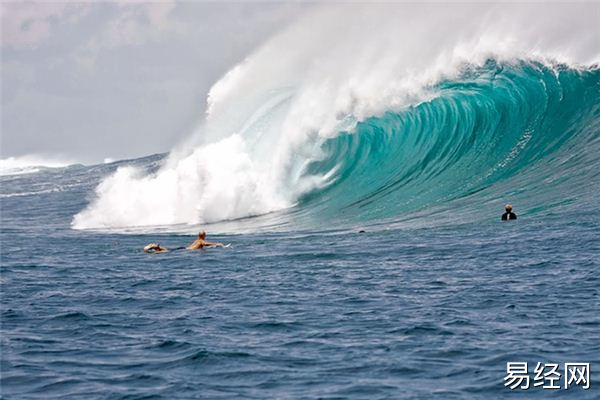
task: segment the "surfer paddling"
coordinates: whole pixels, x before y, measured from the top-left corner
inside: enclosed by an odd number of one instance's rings
[[[198,233],[198,238],[187,247],[179,247],[170,250],[180,250],[184,249],[191,250],[200,250],[206,248],[226,247],[223,243],[215,242],[210,242],[206,241],[206,231],[202,231]],[[156,243],[151,243],[144,247],[144,252],[149,253],[162,253],[170,251],[168,248],[160,246],[160,244]]]
[[[163,253],[169,251],[167,248],[160,246],[160,244],[156,243],[151,243],[144,247],[144,252],[149,253]]]
[[[189,250],[197,250],[201,249],[205,247],[225,247],[223,243],[213,242],[209,242],[205,240],[206,238],[206,233],[205,231],[201,231],[198,235],[198,239],[197,239],[191,244],[186,248]]]

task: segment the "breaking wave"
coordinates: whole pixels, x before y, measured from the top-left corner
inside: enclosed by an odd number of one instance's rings
[[[534,5],[469,6],[405,5],[338,6],[319,9],[272,39],[223,77],[210,91],[206,119],[191,137],[172,151],[157,171],[125,165],[99,184],[88,207],[74,217],[72,226],[77,229],[212,223],[286,210],[287,219],[310,224],[388,222],[440,214],[451,220],[456,209],[473,220],[485,217],[492,207],[495,213],[504,201],[518,202],[525,213],[535,213],[558,205],[590,200],[597,188],[600,147],[600,74],[595,20],[585,5],[573,5],[566,13],[563,8],[545,6],[543,19]],[[562,25],[553,23],[560,14]]]

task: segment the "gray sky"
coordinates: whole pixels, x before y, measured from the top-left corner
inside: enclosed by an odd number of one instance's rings
[[[211,85],[271,35],[298,17],[306,7],[300,4],[266,3],[149,2],[129,0],[114,2],[2,2],[1,72],[2,94],[0,158],[32,154],[88,163],[101,162],[104,158],[119,159],[169,151],[175,143],[188,135],[203,118],[207,93]]]

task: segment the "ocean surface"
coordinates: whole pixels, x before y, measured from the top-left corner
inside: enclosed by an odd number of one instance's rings
[[[459,76],[438,81],[430,99],[355,122],[354,128],[307,143],[297,164],[286,163],[290,187],[304,189],[267,202],[254,191],[271,188],[242,165],[233,169],[238,179],[199,173],[193,157],[216,155],[215,163],[241,159],[219,151],[228,146],[238,149],[239,141],[227,139],[175,163],[169,154],[89,166],[41,167],[4,171],[0,179],[1,223],[1,341],[0,386],[2,399],[382,399],[599,398],[600,370],[600,70],[526,60],[503,62],[491,59],[482,64],[463,67]],[[547,389],[533,386],[533,370],[538,362],[560,364],[578,362],[591,364],[591,388]],[[251,144],[242,154],[264,154],[270,133],[252,128],[284,115],[294,96],[280,94],[241,134]],[[230,248],[146,254],[141,249],[152,241],[171,248],[191,244],[200,228],[208,231],[208,239],[232,244]],[[511,390],[504,386],[508,362],[528,362],[532,388]],[[506,203],[512,203],[519,220],[502,224],[500,216]]]

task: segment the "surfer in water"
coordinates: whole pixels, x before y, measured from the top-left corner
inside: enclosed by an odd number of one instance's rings
[[[202,230],[198,235],[197,239],[187,247],[178,247],[170,250],[181,250],[185,249],[190,250],[199,250],[205,248],[226,247],[223,243],[214,242],[210,242],[206,241],[206,233]],[[160,244],[156,243],[151,243],[144,247],[144,252],[149,253],[162,253],[170,251],[168,248],[160,246]]]
[[[201,249],[205,247],[225,247],[223,243],[213,242],[209,242],[205,240],[206,238],[206,231],[202,231],[198,233],[198,237],[194,242],[187,247],[188,250],[197,250]]]
[[[511,204],[507,204],[505,207],[505,211],[507,211],[503,214],[502,215],[501,220],[504,221],[511,220],[515,220],[517,219],[517,215],[516,214],[512,212],[512,206]]]
[[[151,243],[144,247],[144,252],[149,253],[161,253],[169,251],[167,248],[160,246],[160,244],[156,243]]]

